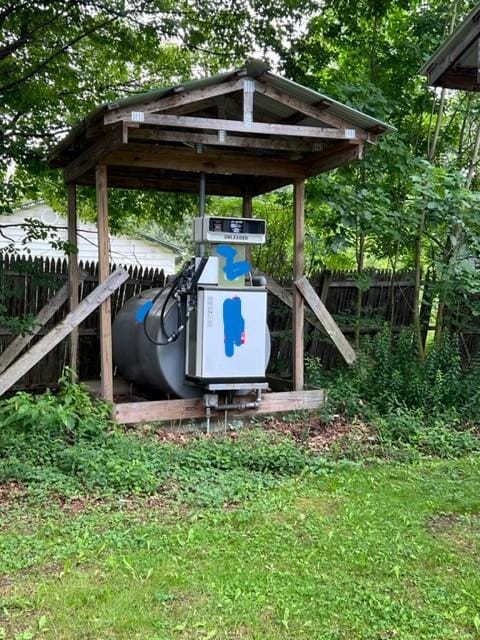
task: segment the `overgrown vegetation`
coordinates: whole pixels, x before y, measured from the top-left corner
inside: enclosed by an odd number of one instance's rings
[[[221,504],[246,498],[284,478],[321,468],[324,462],[289,439],[257,431],[241,434],[237,438],[193,439],[182,446],[171,443],[160,443],[153,432],[149,434],[126,433],[111,422],[108,405],[93,399],[81,385],[72,384],[64,377],[58,396],[50,392],[36,396],[21,392],[0,404],[0,482],[26,483],[42,492],[51,491],[68,495],[92,492],[99,495],[161,494],[165,496],[199,504]]]
[[[329,399],[319,418],[327,424],[338,413],[353,423],[359,420],[369,425],[369,438],[359,440],[348,435],[333,446],[314,452],[308,448],[307,438],[294,438],[272,431],[252,428],[223,437],[192,437],[182,444],[160,441],[153,424],[142,431],[127,431],[110,421],[110,406],[90,396],[82,385],[70,383],[68,370],[57,394],[49,392],[39,395],[20,393],[0,403],[0,483],[14,482],[29,486],[33,492],[67,495],[126,496],[136,494],[160,494],[167,499],[200,505],[232,504],[254,496],[262,489],[275,486],[288,477],[323,473],[340,459],[412,459],[420,456],[457,457],[480,450],[480,439],[477,433],[478,408],[477,367],[461,372],[456,340],[448,335],[430,351],[423,363],[410,356],[412,333],[406,332],[393,341],[387,328],[382,334],[367,342],[358,363],[353,370],[339,372],[328,379]],[[308,366],[310,381],[325,384],[325,377],[313,361]]]
[[[373,425],[380,442],[390,448],[403,448],[434,456],[451,457],[467,452],[480,450],[478,431],[480,419],[480,391],[478,385],[480,362],[475,360],[462,368],[458,336],[446,332],[438,341],[431,344],[424,359],[419,359],[416,352],[414,330],[406,329],[394,336],[387,325],[384,330],[372,338],[365,338],[356,364],[351,368],[324,374],[318,361],[310,359],[307,366],[307,375],[311,384],[327,387],[329,399],[321,412],[324,419],[329,421],[333,414],[340,414],[351,420],[363,420]]]

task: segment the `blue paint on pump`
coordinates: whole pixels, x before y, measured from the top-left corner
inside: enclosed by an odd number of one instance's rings
[[[225,355],[228,357],[233,357],[235,350],[235,346],[238,347],[245,343],[245,322],[242,315],[241,300],[238,296],[233,298],[228,298],[224,301],[223,306],[224,337],[225,345]]]
[[[251,266],[249,262],[245,260],[239,261],[235,261],[235,257],[237,254],[237,249],[229,245],[220,245],[217,249],[217,254],[220,256],[225,258],[225,264],[223,268],[225,275],[228,280],[234,280],[242,276],[244,276],[251,271]]]
[[[140,307],[138,309],[135,315],[135,321],[137,325],[142,324],[153,305],[153,301],[152,300],[148,300]]]

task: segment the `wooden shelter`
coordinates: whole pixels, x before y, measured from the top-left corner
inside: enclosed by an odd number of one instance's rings
[[[195,193],[199,192],[199,174],[206,174],[206,195],[242,196],[244,216],[251,216],[252,197],[294,183],[294,278],[299,284],[293,293],[294,389],[301,393],[304,385],[303,360],[304,297],[318,314],[319,309],[304,277],[304,203],[305,179],[361,158],[364,144],[375,143],[378,136],[392,130],[388,125],[319,93],[270,72],[264,61],[250,60],[244,67],[212,77],[138,95],[101,106],[79,123],[54,150],[50,158],[50,166],[63,168],[68,197],[70,241],[76,241],[76,185],[95,185],[97,193],[100,281],[109,277],[108,202],[107,189],[112,187]],[[108,298],[101,306],[102,396],[108,400],[113,400],[110,306]],[[70,305],[74,310],[78,303],[78,273],[74,256],[70,264]],[[191,416],[187,407],[194,401],[168,401],[175,403],[180,414]],[[328,321],[326,331],[339,338],[346,351],[352,348]],[[76,358],[76,333],[71,336],[72,365]],[[304,407],[298,395],[296,408]]]
[[[477,5],[457,28],[437,50],[421,68],[420,73],[428,77],[428,85],[454,89],[460,89],[474,91],[480,91],[480,5]]]

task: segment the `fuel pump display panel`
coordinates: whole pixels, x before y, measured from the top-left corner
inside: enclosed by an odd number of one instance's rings
[[[195,242],[200,243],[204,242],[219,243],[247,244],[252,245],[265,243],[266,223],[263,219],[214,217],[206,216],[201,218],[196,218],[194,222],[194,231],[193,238]]]

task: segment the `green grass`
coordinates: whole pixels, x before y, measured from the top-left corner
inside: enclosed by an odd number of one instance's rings
[[[314,475],[304,474],[261,489],[235,506],[195,507],[158,498],[59,500],[41,498],[43,494],[27,493],[0,506],[0,638],[105,640],[114,638],[151,640],[200,639],[369,639],[467,639],[480,638],[480,457],[449,461],[421,461],[407,465],[378,463],[369,467],[346,463],[332,466]]]

